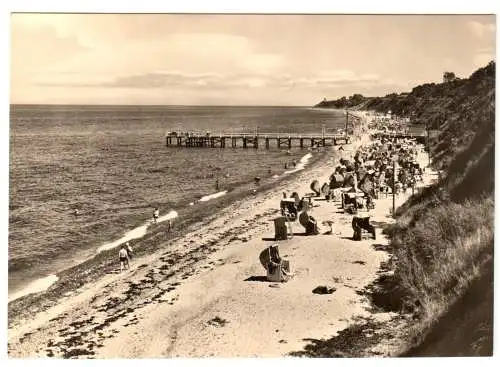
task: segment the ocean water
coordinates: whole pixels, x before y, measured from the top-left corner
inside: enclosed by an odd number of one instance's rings
[[[74,265],[97,252],[99,248],[107,248],[121,241],[125,236],[143,236],[155,206],[160,207],[160,215],[166,218],[180,208],[198,200],[217,199],[215,194],[250,182],[257,176],[264,178],[285,173],[285,164],[311,153],[297,147],[288,152],[282,149],[204,148],[178,148],[165,146],[165,131],[186,130],[248,132],[321,132],[323,124],[328,132],[344,127],[345,118],[342,112],[318,110],[302,107],[112,106],[47,106],[13,105],[10,115],[9,200],[9,295],[41,279],[54,279],[52,274]],[[219,189],[215,187],[215,176],[219,176]],[[73,215],[75,208],[80,212],[78,216]]]

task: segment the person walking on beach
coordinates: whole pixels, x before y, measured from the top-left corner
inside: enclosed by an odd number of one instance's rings
[[[159,208],[157,207],[156,206],[153,214],[153,222],[156,224],[159,217]]]
[[[131,260],[133,255],[133,249],[131,247],[129,242],[126,242],[125,246],[126,248],[127,253],[129,260]]]
[[[129,268],[129,258],[126,246],[124,245],[122,245],[119,252],[120,268],[120,273],[122,273],[124,269],[128,270]]]

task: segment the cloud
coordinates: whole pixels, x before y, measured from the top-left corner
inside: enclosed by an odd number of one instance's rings
[[[50,73],[37,80],[35,84],[42,86],[66,87],[94,87],[117,88],[148,89],[174,88],[217,89],[225,90],[239,88],[277,88],[281,89],[298,88],[331,88],[340,86],[353,85],[360,87],[381,82],[378,74],[364,74],[358,75],[350,70],[329,70],[308,76],[295,76],[276,74],[268,75],[264,73],[229,73],[225,74],[211,73],[187,73],[179,71],[161,71],[118,77],[111,80],[94,75],[94,77],[82,79],[78,74],[60,74]]]
[[[283,81],[284,86],[292,84],[296,87],[309,88],[320,88],[325,89],[351,85],[359,87],[363,87],[368,85],[372,85],[380,82],[380,77],[378,74],[368,73],[358,75],[352,70],[345,70],[342,69],[338,70],[330,70],[322,71],[314,75],[311,75],[294,79],[288,78]]]
[[[470,31],[476,36],[480,38],[483,38],[483,36],[488,36],[494,34],[495,30],[495,24],[491,23],[481,23],[477,21],[472,20],[467,23],[467,25]]]
[[[24,27],[17,24],[13,24],[11,34],[11,60],[13,79],[15,82],[18,77],[22,79],[26,79],[30,73],[38,72],[46,68],[53,67],[89,50],[89,49],[80,43],[77,37],[73,36],[60,36],[54,27],[47,25],[33,25],[29,27]]]
[[[377,95],[403,88],[407,90],[419,82],[439,81],[445,69],[464,76],[469,75],[473,69],[484,65],[493,58],[496,26],[494,16],[395,16],[328,16],[195,15],[57,14],[23,14],[12,16],[12,50],[11,93],[14,100],[47,99],[56,103],[81,98],[81,102],[108,100],[124,103],[145,103],[175,100],[179,103],[198,103],[208,97],[219,100],[266,101],[309,101],[325,95],[331,97],[359,92]]]

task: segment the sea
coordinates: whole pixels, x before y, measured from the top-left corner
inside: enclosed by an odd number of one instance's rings
[[[175,218],[176,210],[199,201],[215,200],[229,190],[253,181],[255,177],[268,178],[289,173],[292,161],[304,163],[313,152],[295,147],[290,150],[272,145],[270,149],[234,148],[188,148],[166,147],[165,136],[168,131],[187,131],[247,133],[308,133],[335,132],[344,127],[346,117],[342,111],[314,109],[308,107],[160,106],[11,105],[10,112],[8,287],[9,301],[31,292],[41,291],[57,279],[56,274],[94,256],[100,249],[113,247],[129,239],[140,237],[146,232],[155,207],[159,207],[162,219]]]

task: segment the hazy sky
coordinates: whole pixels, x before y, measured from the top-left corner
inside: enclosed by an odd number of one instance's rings
[[[495,16],[367,15],[221,15],[33,14],[16,14],[11,16],[11,103],[140,104],[305,105],[311,105],[326,97],[330,99],[357,93],[373,96],[405,91],[420,83],[441,81],[443,71],[454,71],[458,76],[465,77],[495,58]]]

